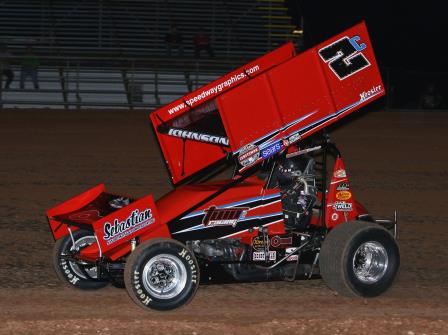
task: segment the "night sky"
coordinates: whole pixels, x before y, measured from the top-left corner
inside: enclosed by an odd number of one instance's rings
[[[310,47],[363,20],[366,22],[376,54],[379,65],[397,68],[448,72],[447,58],[442,51],[443,46],[448,38],[448,11],[443,5],[444,1],[424,1],[420,2],[406,1],[330,1],[292,0],[288,3],[292,13],[298,15],[303,14],[304,20],[305,46]]]

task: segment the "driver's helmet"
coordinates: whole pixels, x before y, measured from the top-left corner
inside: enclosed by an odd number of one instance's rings
[[[288,158],[284,158],[283,162],[280,162],[278,172],[279,172],[278,179],[279,183],[284,185],[292,182],[294,178],[300,177],[304,174],[308,174],[313,172],[307,170],[313,169],[313,165],[309,163],[313,159],[307,155],[301,155],[297,156]]]

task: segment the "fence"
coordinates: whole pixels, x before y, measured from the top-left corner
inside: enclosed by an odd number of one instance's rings
[[[98,107],[141,108],[153,108],[167,103],[172,100],[209,82],[232,69],[244,63],[241,59],[227,60],[205,60],[154,58],[111,58],[107,59],[95,57],[71,58],[47,57],[40,60],[44,65],[40,66],[38,70],[39,89],[35,90],[30,79],[25,82],[24,89],[20,89],[20,67],[12,65],[12,69],[15,75],[9,89],[4,89],[4,77],[0,82],[0,103],[4,108],[13,107],[45,107],[68,108]]]
[[[8,44],[11,50],[20,51],[27,44],[33,44],[36,50],[42,55],[84,56],[88,55],[155,56],[164,56],[166,49],[165,37],[172,25],[176,25],[182,34],[186,55],[193,54],[193,38],[201,28],[210,36],[213,47],[221,58],[240,56],[255,57],[291,39],[297,40],[297,35],[292,34],[294,27],[283,0],[216,0],[212,1],[192,0],[155,0],[151,1],[127,0],[2,0],[0,4],[0,42]]]

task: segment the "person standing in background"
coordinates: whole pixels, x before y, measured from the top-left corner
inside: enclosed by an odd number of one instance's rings
[[[170,28],[169,32],[166,35],[165,39],[167,50],[167,55],[171,57],[172,49],[176,48],[179,56],[183,56],[182,34],[180,32],[177,28],[177,26],[173,24]]]
[[[212,58],[214,57],[214,52],[211,46],[210,39],[210,37],[205,33],[204,29],[200,28],[198,34],[195,35],[193,41],[194,41],[195,49],[195,56],[196,58],[200,58],[200,52],[203,50],[207,51],[211,59]]]
[[[25,88],[25,81],[27,77],[30,77],[33,82],[35,90],[39,90],[38,77],[38,69],[40,62],[36,55],[34,53],[32,47],[28,46],[25,54],[22,58],[21,63],[21,69],[20,88],[23,89]]]
[[[14,78],[14,73],[12,69],[11,68],[11,63],[12,55],[9,53],[8,48],[6,45],[0,45],[0,65],[1,75],[6,77],[6,80],[5,89],[9,89],[10,85],[12,82]]]

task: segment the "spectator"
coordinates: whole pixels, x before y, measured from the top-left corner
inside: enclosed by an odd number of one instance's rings
[[[194,38],[195,50],[195,56],[196,58],[200,58],[200,52],[203,50],[207,51],[211,59],[212,58],[214,57],[214,53],[210,42],[210,37],[206,34],[202,28],[201,28]]]
[[[6,45],[1,45],[0,48],[0,63],[1,75],[6,77],[6,80],[5,89],[9,89],[10,85],[12,82],[14,78],[14,73],[11,68],[10,60],[12,59],[12,55],[9,53],[8,48]]]
[[[35,90],[39,90],[38,77],[38,69],[40,62],[36,55],[34,53],[32,47],[28,46],[26,52],[21,61],[21,69],[20,88],[23,89],[25,88],[25,81],[27,77],[30,77],[33,82]]]
[[[182,34],[180,32],[177,28],[176,25],[171,25],[169,32],[166,35],[165,39],[167,50],[167,55],[171,57],[172,49],[176,48],[179,56],[183,56]]]

